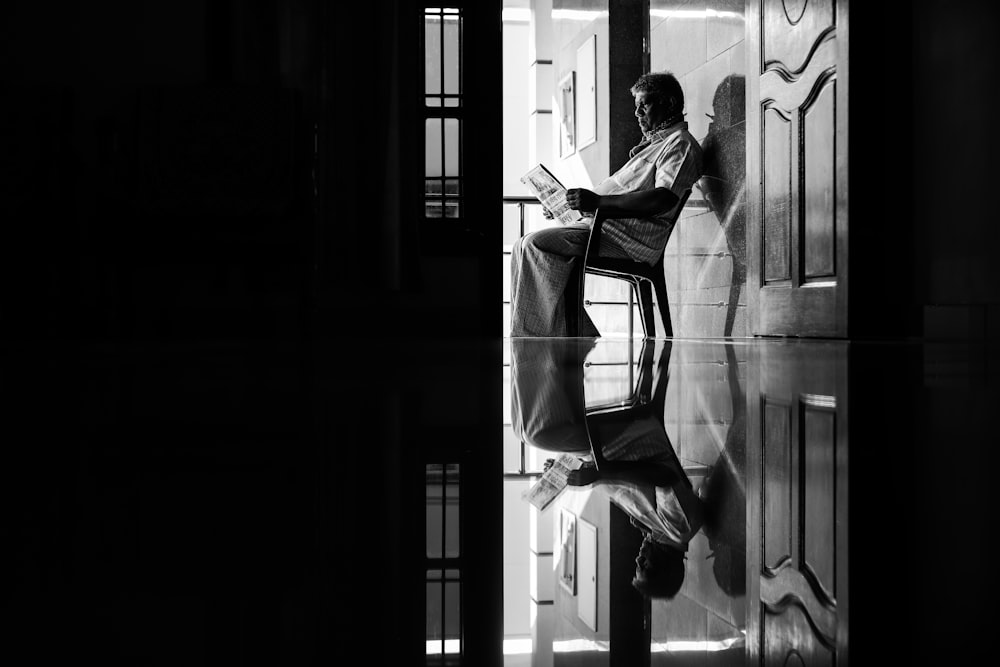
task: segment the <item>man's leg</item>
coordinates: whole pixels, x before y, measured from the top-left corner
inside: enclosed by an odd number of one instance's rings
[[[527,234],[515,243],[512,251],[511,278],[511,336],[570,336],[567,320],[566,288],[577,273],[573,270],[584,254],[589,236],[589,228],[585,223],[544,229]],[[578,325],[579,335],[597,336],[596,327],[589,321]]]
[[[511,279],[512,315],[511,336],[542,336],[546,337],[576,335],[584,337],[594,337],[600,334],[585,311],[573,330],[570,309],[575,312],[579,309],[578,273],[589,237],[590,229],[587,223],[545,229],[525,235],[515,243],[512,254]],[[628,256],[619,247],[602,244],[599,252],[603,256]]]

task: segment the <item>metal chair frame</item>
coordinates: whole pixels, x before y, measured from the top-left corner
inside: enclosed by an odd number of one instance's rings
[[[576,326],[583,320],[584,310],[585,281],[588,274],[623,280],[630,284],[640,309],[644,338],[656,337],[655,314],[651,297],[655,289],[657,303],[664,329],[663,337],[672,337],[673,333],[664,273],[664,262],[665,244],[657,262],[653,265],[628,259],[600,257],[598,253],[604,221],[617,215],[613,209],[597,209],[594,216],[583,261],[578,275]],[[684,207],[690,194],[690,189],[684,195],[679,204],[679,210]]]

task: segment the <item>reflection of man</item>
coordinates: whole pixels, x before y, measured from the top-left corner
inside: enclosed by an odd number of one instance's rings
[[[659,260],[680,210],[680,202],[701,175],[702,165],[701,149],[683,121],[683,92],[676,78],[670,73],[643,74],[631,89],[635,103],[635,114],[643,135],[643,141],[631,150],[629,162],[592,190],[578,188],[567,190],[567,202],[572,209],[591,214],[598,208],[612,209],[622,217],[606,220],[597,254],[655,264]],[[571,288],[567,305],[567,288],[572,287],[574,269],[585,251],[591,228],[587,222],[536,231],[515,242],[512,254],[512,336],[556,336],[577,335],[567,326],[567,307],[576,308],[576,296]],[[585,312],[584,321],[579,323],[579,335],[590,337],[600,335]]]
[[[616,505],[629,515],[632,525],[643,534],[643,540],[636,558],[636,569],[632,584],[645,597],[673,598],[684,581],[686,552],[690,541],[703,525],[705,512],[704,503],[694,492],[691,483],[675,455],[665,432],[661,425],[661,450],[655,456],[633,460],[606,461],[599,470],[592,462],[586,462],[582,468],[569,474],[569,484],[575,486],[596,485]],[[619,456],[630,456],[628,448],[619,446]],[[640,448],[649,453],[649,442]]]
[[[587,407],[584,380],[584,361],[598,345],[596,340],[576,338],[516,338],[511,340],[511,410],[515,435],[526,443],[549,452],[572,453],[581,459],[582,467],[567,474],[571,486],[593,486],[629,515],[633,526],[644,535],[637,557],[633,586],[647,597],[674,597],[685,579],[685,558],[690,541],[702,528],[714,553],[713,571],[718,585],[729,595],[740,595],[744,589],[745,497],[738,477],[744,466],[745,402],[738,378],[738,366],[734,346],[726,345],[727,386],[732,405],[732,424],[726,434],[723,451],[701,489],[696,493],[674,450],[664,424],[670,353],[677,347],[669,341],[643,341],[634,396],[617,407]],[[703,382],[693,382],[695,392],[710,391]],[[708,413],[697,416],[713,424],[717,415]],[[702,404],[713,407],[719,402],[705,399]]]
[[[584,454],[590,451],[585,423],[584,360],[597,343],[592,340],[566,339],[511,339],[511,406],[512,424],[515,436],[529,445],[552,452],[570,452]]]
[[[568,474],[569,485],[581,486],[594,484],[631,517],[632,523],[644,536],[632,585],[649,597],[673,597],[684,579],[684,559],[688,543],[703,524],[703,508],[673,449],[663,424],[671,343],[664,344],[656,364],[655,345],[645,340],[640,355],[637,389],[628,409],[587,410],[584,386],[583,363],[597,342],[586,339],[511,339],[512,418],[516,435],[527,443],[548,451],[574,453],[583,460],[583,467]]]

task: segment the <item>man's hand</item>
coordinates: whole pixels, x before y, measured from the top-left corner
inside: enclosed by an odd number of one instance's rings
[[[569,207],[575,210],[590,212],[597,210],[600,200],[600,195],[592,191],[581,188],[575,188],[567,190],[566,199]]]

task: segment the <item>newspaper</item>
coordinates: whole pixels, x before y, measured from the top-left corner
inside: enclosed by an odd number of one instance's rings
[[[553,217],[563,224],[571,224],[585,218],[580,212],[569,207],[566,201],[566,189],[544,165],[538,164],[521,177],[521,182],[525,184],[542,205]]]
[[[544,510],[562,491],[567,485],[569,472],[582,467],[582,462],[577,456],[565,453],[560,455],[535,483],[529,489],[522,493],[521,497],[540,511]]]

